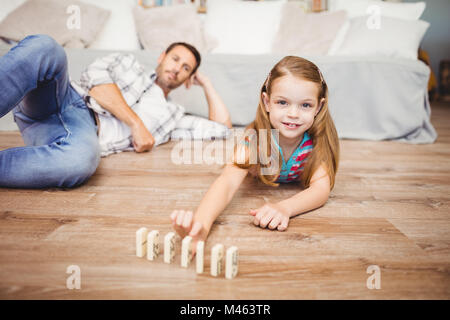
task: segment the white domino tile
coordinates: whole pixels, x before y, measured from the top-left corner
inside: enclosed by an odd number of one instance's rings
[[[148,232],[147,241],[147,259],[152,261],[156,259],[159,255],[160,251],[159,238],[159,231],[157,230],[152,230],[149,234]]]
[[[238,248],[235,246],[231,246],[233,247],[228,248],[226,252],[225,276],[228,279],[232,279],[237,276],[238,270]]]
[[[203,273],[204,269],[204,241],[199,241],[197,242],[196,251],[196,271],[198,274]]]
[[[164,262],[169,264],[173,262],[175,257],[175,234],[174,232],[170,232],[165,236],[164,241]]]
[[[221,244],[217,244],[215,245],[214,245],[211,251],[211,275],[216,277],[220,275],[222,271],[222,267],[224,254],[224,246]]]
[[[143,227],[136,231],[136,256],[141,258],[145,256],[147,247],[146,241],[147,243],[147,236],[148,232],[147,228]]]
[[[186,268],[189,267],[190,263],[192,259],[192,248],[191,250],[192,237],[188,236],[187,236],[182,240],[181,259],[181,266]]]

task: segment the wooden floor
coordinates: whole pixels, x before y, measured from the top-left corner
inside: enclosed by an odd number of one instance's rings
[[[327,204],[322,208],[292,219],[286,232],[263,230],[252,225],[248,210],[264,203],[265,199],[276,201],[293,195],[297,190],[294,186],[266,187],[248,177],[230,205],[214,225],[206,247],[206,273],[196,275],[194,263],[187,269],[181,268],[178,254],[174,265],[164,264],[161,257],[155,263],[135,257],[135,231],[142,226],[159,230],[164,235],[171,230],[169,215],[173,209],[195,209],[205,191],[220,172],[221,165],[174,165],[170,163],[170,155],[174,142],[159,147],[147,154],[123,153],[103,159],[96,173],[85,186],[71,190],[22,190],[0,189],[0,299],[319,299],[450,299],[450,105],[435,103],[433,107],[432,121],[439,134],[437,143],[425,145],[415,145],[393,142],[341,141],[342,156],[336,186]],[[233,280],[212,277],[209,273],[209,249],[219,241],[227,247],[235,244],[240,250],[239,276]],[[66,289],[67,268],[71,264],[81,268],[81,290]],[[3,131],[0,135],[0,149],[22,145],[20,133]],[[379,266],[381,274],[381,289],[367,289],[366,282],[369,276],[366,269],[372,265]]]

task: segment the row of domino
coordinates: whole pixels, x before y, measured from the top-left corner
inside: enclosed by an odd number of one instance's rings
[[[147,253],[147,259],[153,261],[158,257],[160,252],[159,239],[159,230],[153,230],[149,233],[147,228],[143,227],[136,231],[136,256],[143,258]],[[226,250],[225,275],[227,279],[232,279],[237,275],[238,269],[238,249],[235,245]],[[211,251],[211,275],[218,277],[221,273],[224,256],[224,246],[221,244],[216,244]],[[169,264],[173,262],[175,257],[175,232],[169,232],[164,239],[164,262]],[[187,268],[192,260],[192,255],[191,244],[192,238],[187,235],[182,241],[182,247],[181,266]],[[198,241],[196,251],[196,273],[203,273],[204,251],[204,241]]]

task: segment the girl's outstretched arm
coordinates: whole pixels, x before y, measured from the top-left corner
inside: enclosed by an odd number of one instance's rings
[[[213,183],[201,201],[199,206],[195,212],[190,211],[178,210],[174,211],[171,215],[172,224],[174,228],[181,237],[188,235],[193,237],[194,242],[206,239],[213,224],[216,219],[223,211],[232,199],[248,172],[248,169],[242,169],[232,164],[227,164],[219,177]]]
[[[254,224],[263,228],[278,229],[279,231],[283,231],[287,229],[290,218],[299,214],[304,213],[317,208],[323,205],[327,202],[330,192],[330,181],[329,176],[324,167],[320,166],[312,176],[310,186],[306,189],[289,198],[276,203],[268,203],[261,207],[255,210],[251,210],[250,214],[254,216]]]

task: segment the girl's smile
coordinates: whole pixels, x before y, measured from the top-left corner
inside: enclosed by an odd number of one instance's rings
[[[294,130],[300,127],[302,125],[290,122],[282,122],[282,123],[287,129],[291,130],[295,129]]]

